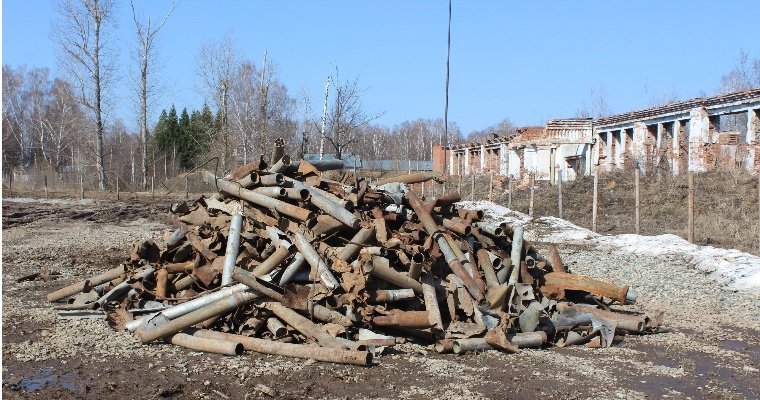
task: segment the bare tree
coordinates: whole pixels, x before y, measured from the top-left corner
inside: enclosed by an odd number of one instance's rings
[[[361,102],[361,95],[366,90],[359,87],[358,78],[351,81],[340,82],[337,68],[332,80],[335,84],[335,94],[328,114],[327,123],[326,139],[334,147],[336,158],[340,159],[346,149],[357,141],[360,130],[372,121],[380,117],[382,114],[374,115],[370,115],[365,111]]]
[[[207,43],[201,46],[197,59],[198,74],[201,78],[203,86],[202,91],[213,99],[221,116],[222,152],[222,162],[224,170],[228,169],[229,148],[228,109],[230,93],[235,72],[239,65],[237,45],[229,32],[219,43]]]
[[[74,144],[75,135],[80,128],[86,125],[85,118],[75,100],[71,85],[67,82],[60,79],[54,79],[52,86],[49,100],[45,107],[45,117],[43,121],[47,132],[47,160],[57,171],[62,172],[66,157]]]
[[[727,93],[739,91],[757,87],[760,87],[760,57],[750,60],[749,55],[741,49],[737,63],[728,74],[722,76],[720,89],[721,93]]]
[[[171,8],[163,19],[157,26],[153,26],[150,17],[147,17],[145,24],[139,20],[133,2],[131,2],[133,19],[135,26],[138,44],[135,54],[135,58],[139,65],[139,86],[138,90],[139,100],[139,120],[140,138],[142,157],[142,188],[147,190],[148,178],[148,159],[147,155],[148,131],[148,101],[155,92],[155,86],[149,83],[149,76],[153,70],[155,53],[156,37],[176,7],[176,3],[173,3]]]
[[[581,118],[598,118],[610,115],[611,113],[606,100],[607,96],[606,88],[604,85],[600,85],[598,89],[591,88],[588,92],[588,100],[582,103],[576,113],[576,117]]]
[[[98,174],[100,191],[107,188],[107,179],[104,166],[104,148],[103,144],[104,126],[104,92],[113,77],[113,58],[108,56],[105,33],[108,25],[113,24],[114,0],[60,0],[57,6],[59,17],[54,30],[54,36],[60,48],[60,60],[71,76],[80,93],[77,100],[90,111],[95,122],[96,138],[95,158]]]

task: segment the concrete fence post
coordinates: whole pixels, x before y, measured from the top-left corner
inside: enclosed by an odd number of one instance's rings
[[[492,173],[490,174],[489,187],[489,201],[493,201],[493,189],[494,185],[493,182],[494,178],[494,174]]]
[[[640,172],[638,167],[636,167],[634,175],[635,181],[635,188],[634,186],[635,192],[634,194],[635,198],[635,233],[640,235]]]
[[[558,216],[561,220],[563,217],[563,208],[562,187],[562,180],[561,173],[558,169],[557,187],[558,193]]]
[[[471,201],[474,201],[475,199],[475,174],[472,174],[471,177]]]
[[[530,180],[530,190],[529,211],[529,216],[532,218],[534,214],[534,201],[535,179],[535,175],[531,173]]]
[[[688,178],[689,187],[688,192],[688,225],[687,240],[692,243],[694,242],[694,206],[695,188],[694,173],[689,171]]]
[[[592,231],[597,232],[597,218],[598,196],[598,174],[595,170],[593,177],[593,188],[592,211]]]

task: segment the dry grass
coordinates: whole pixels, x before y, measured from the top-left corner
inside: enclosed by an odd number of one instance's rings
[[[696,175],[695,228],[695,240],[697,244],[737,249],[758,255],[758,233],[760,217],[758,207],[758,178],[745,173],[734,171],[712,171]],[[643,235],[672,234],[687,238],[687,213],[688,179],[686,175],[661,177],[641,175],[640,229]],[[604,234],[633,233],[635,229],[634,220],[634,178],[632,172],[616,172],[599,175],[599,192],[598,231]],[[563,218],[583,227],[591,228],[593,180],[587,177],[563,184]],[[453,190],[459,190],[464,200],[489,200],[490,176],[476,176],[474,192],[472,188],[472,177],[468,176],[459,181],[458,177],[450,177],[446,184],[426,183],[424,192],[428,199]],[[534,216],[558,216],[557,187],[542,182],[535,191]],[[527,188],[516,188],[512,196],[512,208],[528,214],[530,192]],[[14,186],[14,195],[42,197],[44,193],[41,187]],[[125,200],[151,201],[151,192],[134,193],[124,189],[120,197]],[[50,191],[50,197],[79,197],[79,187],[69,189],[55,188]],[[492,201],[507,206],[506,180],[502,188],[494,188]],[[86,190],[85,198],[115,199],[115,191],[105,192]],[[192,182],[190,198],[196,198],[200,192],[209,192],[209,187],[201,182]],[[184,199],[184,184],[180,183],[168,197],[173,200]],[[403,174],[389,172],[372,174],[372,179]],[[157,185],[155,198],[159,199],[166,193],[166,189]],[[418,184],[413,187],[418,193],[422,193],[422,185]],[[8,195],[7,186],[3,185],[3,197]],[[170,180],[166,185],[172,187]]]
[[[732,171],[712,171],[695,175],[695,240],[697,244],[736,249],[758,255],[758,222],[760,218],[758,207],[758,178],[747,173]],[[686,238],[688,222],[688,178],[686,174],[674,177],[640,176],[640,230],[643,235],[673,234]],[[633,233],[635,229],[635,205],[633,172],[616,172],[600,175],[599,184],[598,232],[608,234]],[[593,181],[590,177],[563,184],[563,218],[583,227],[591,228]],[[542,183],[534,194],[534,216],[558,216],[557,187]],[[529,190],[516,189],[513,195],[513,209],[527,213],[529,208]],[[504,206],[507,202],[507,196],[501,193],[494,201]],[[481,199],[487,198],[487,180],[484,189],[475,191],[486,194]]]

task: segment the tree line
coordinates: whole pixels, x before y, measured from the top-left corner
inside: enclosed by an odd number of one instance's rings
[[[155,78],[160,53],[156,40],[177,5],[173,2],[163,18],[157,22],[145,17],[131,4],[134,35],[130,52],[136,75],[130,78],[136,109],[133,123],[128,124],[108,113],[117,98],[113,92],[114,77],[121,74],[116,65],[110,34],[117,22],[115,15],[116,0],[57,0],[56,7],[58,17],[53,24],[52,38],[57,45],[61,68],[61,76],[51,76],[49,69],[2,65],[3,170],[26,169],[38,166],[50,167],[61,174],[71,172],[93,174],[104,190],[115,175],[146,189],[149,177],[168,179],[213,157],[218,157],[222,169],[226,170],[269,154],[276,137],[285,139],[287,152],[295,157],[321,152],[341,158],[351,154],[370,160],[431,160],[433,145],[463,142],[464,136],[455,122],[449,122],[448,138],[444,138],[443,118],[408,120],[390,127],[376,123],[382,113],[366,110],[361,100],[366,90],[356,78],[343,78],[337,66],[327,80],[324,98],[312,99],[306,93],[293,94],[279,76],[277,65],[265,52],[258,64],[241,52],[234,38],[228,34],[220,40],[203,44],[198,49],[195,67],[202,93],[208,102],[200,109],[188,109],[188,105],[178,104],[162,111],[156,122],[149,120],[163,91]],[[758,60],[749,60],[743,52],[738,63],[721,81],[721,90],[732,90],[758,84]],[[467,139],[475,140],[515,134],[515,126],[507,118],[482,130],[470,132]],[[583,114],[604,114],[606,107],[603,91]],[[126,125],[137,125],[137,130],[127,130]]]

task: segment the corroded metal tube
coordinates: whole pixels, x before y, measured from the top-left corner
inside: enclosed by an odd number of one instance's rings
[[[236,197],[264,207],[273,208],[283,214],[302,222],[307,220],[313,216],[310,211],[276,199],[259,194],[250,190],[245,189],[234,183],[218,178],[208,171],[204,171],[203,176],[204,181],[211,185],[216,185],[222,191]]]
[[[416,173],[408,174],[389,178],[381,179],[372,183],[373,186],[378,186],[383,185],[389,183],[393,183],[397,182],[410,184],[424,182],[433,179],[437,178],[441,175],[436,172],[418,172]]]
[[[469,275],[451,249],[446,239],[438,230],[437,225],[414,191],[407,191],[406,197],[410,205],[414,210],[428,234],[435,239],[444,255],[445,259],[453,273],[462,280],[464,285],[467,290],[478,303],[482,301],[484,297],[483,293],[471,275]]]
[[[417,293],[422,293],[422,288],[421,283],[407,275],[400,272],[390,267],[390,263],[388,259],[380,256],[373,256],[371,262],[363,265],[364,272],[368,273],[378,278],[403,288],[413,289]]]
[[[524,228],[521,226],[516,226],[514,229],[512,242],[511,253],[511,258],[512,270],[509,277],[508,284],[513,285],[519,282],[520,266],[522,256],[523,244],[523,240]]]
[[[569,290],[579,290],[606,297],[617,301],[621,304],[631,304],[635,303],[635,291],[626,286],[620,287],[610,283],[590,278],[585,276],[560,272],[552,272],[543,276],[547,286]]]
[[[289,257],[291,253],[288,249],[284,247],[278,246],[273,254],[268,257],[252,271],[253,275],[260,277],[265,275],[269,273],[279,266],[283,261]]]
[[[304,335],[317,341],[321,346],[341,349],[348,347],[344,345],[345,344],[329,334],[313,322],[297,313],[297,312],[278,303],[270,302],[272,303],[266,303],[266,307],[270,310],[280,319]]]
[[[199,330],[192,335],[196,336],[241,343],[245,350],[266,354],[306,359],[313,359],[319,361],[362,366],[369,366],[372,361],[372,354],[367,351],[358,351],[319,347],[306,345],[285,343],[215,331],[205,330]]]
[[[268,169],[268,172],[273,173],[284,173],[288,168],[291,162],[291,158],[287,155],[283,155],[283,157],[281,158]]]
[[[307,189],[299,188],[285,188],[285,196],[289,199],[300,201],[309,201],[311,197],[311,193]]]
[[[223,287],[232,283],[232,273],[235,267],[236,260],[239,252],[240,242],[240,237],[242,229],[243,216],[242,213],[242,207],[238,204],[231,218],[230,227],[227,242],[223,267],[222,279],[221,283]]]
[[[279,186],[264,186],[253,189],[253,192],[261,194],[269,197],[276,198],[286,197],[286,189]]]
[[[253,293],[236,293],[216,302],[210,304],[172,320],[158,326],[137,328],[136,334],[140,339],[142,343],[148,343],[160,338],[166,337],[208,319],[232,310],[255,300],[258,296]]]
[[[81,292],[87,287],[93,287],[117,278],[126,272],[126,267],[122,265],[111,269],[105,272],[90,278],[62,288],[48,294],[46,299],[50,302],[54,302]]]
[[[483,271],[487,287],[495,287],[499,285],[499,281],[491,261],[488,251],[482,248],[476,252],[478,264],[481,270]]]
[[[430,328],[432,325],[430,320],[428,311],[394,311],[386,315],[377,316],[372,319],[372,323],[376,326],[398,327],[415,328]]]
[[[380,303],[387,302],[392,302],[406,300],[411,299],[416,297],[416,295],[412,289],[396,289],[394,290],[377,290],[370,294],[370,299],[374,302]]]
[[[283,286],[291,282],[293,278],[301,267],[307,262],[305,258],[299,251],[294,257],[290,263],[285,269],[282,274],[280,278],[280,286]]]
[[[299,251],[310,265],[316,270],[323,284],[328,288],[332,290],[336,289],[340,285],[325,262],[318,254],[306,238],[301,233],[294,233],[294,242]]]
[[[183,333],[176,333],[168,339],[170,343],[193,350],[233,356],[238,356],[243,354],[244,347],[241,343],[201,337],[191,335]]]

